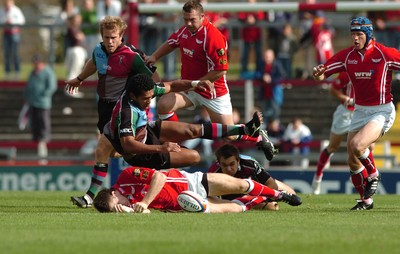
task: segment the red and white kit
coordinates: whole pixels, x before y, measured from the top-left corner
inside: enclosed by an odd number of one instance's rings
[[[227,52],[228,48],[226,39],[217,28],[210,23],[207,18],[204,18],[202,25],[194,35],[184,26],[170,36],[168,40],[169,47],[180,48],[181,58],[181,79],[198,80],[212,70],[223,71],[228,70],[228,61]],[[224,75],[214,82],[214,90],[211,94],[205,91],[195,90],[205,98],[210,99],[222,96],[229,93],[226,76]]]
[[[363,106],[373,106],[390,103],[392,100],[391,88],[392,74],[392,70],[400,70],[400,52],[394,48],[390,48],[371,40],[365,51],[364,55],[359,52],[352,46],[339,52],[331,58],[324,64],[327,69],[325,73],[325,77],[328,77],[334,73],[342,72],[343,71],[347,72],[354,88],[355,94],[355,104]]]

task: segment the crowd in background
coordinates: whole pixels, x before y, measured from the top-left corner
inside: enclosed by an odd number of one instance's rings
[[[285,78],[306,78],[310,76],[308,70],[317,63],[322,62],[334,53],[335,25],[327,14],[322,11],[307,11],[296,13],[279,11],[237,12],[238,13],[207,11],[206,7],[206,15],[213,24],[220,29],[230,45],[232,55],[234,49],[238,48],[239,54],[235,54],[235,59],[239,64],[240,78],[261,78],[264,71],[263,66],[262,51],[269,49],[273,50],[277,60],[281,63],[285,71]],[[62,50],[62,55],[58,59],[68,58],[67,49],[71,46],[77,52],[77,45],[86,48],[86,58],[90,56],[91,50],[100,39],[96,26],[99,20],[106,15],[117,15],[127,19],[129,13],[127,1],[113,0],[87,0],[83,1],[61,0],[55,11],[51,12],[55,24],[64,24],[63,39],[59,46]],[[173,31],[177,28],[180,22],[178,13],[142,13],[139,18],[140,35],[138,47],[149,54]],[[17,48],[21,39],[21,28],[17,27],[4,29],[3,50],[6,79],[20,79],[20,61]],[[376,29],[376,37],[388,45],[398,48],[400,38],[394,32],[392,36],[388,36],[394,31],[398,31],[398,26],[394,24],[398,21],[397,11],[371,11],[366,14],[374,21]],[[13,0],[7,0],[3,6],[0,24],[10,24],[21,25],[25,24],[25,15],[32,15],[32,13],[24,14],[23,2],[16,5]],[[169,80],[176,77],[176,56],[172,55],[164,60],[164,78]],[[167,3],[180,3],[175,0],[140,0],[138,4]],[[293,60],[297,54],[305,55],[304,62],[298,63],[293,68]],[[83,35],[78,39],[73,37],[77,35],[76,29],[71,27],[73,20],[80,29]],[[257,0],[242,0],[250,4],[257,3]],[[303,0],[308,3],[315,3],[315,0]],[[71,65],[67,60],[66,69]],[[8,15],[14,18],[7,20]],[[203,5],[208,3],[202,0]],[[7,15],[8,11],[14,14]],[[280,2],[275,0],[267,2]],[[50,14],[42,13],[42,16]],[[66,75],[70,74],[67,69]],[[15,75],[11,74],[15,71]]]

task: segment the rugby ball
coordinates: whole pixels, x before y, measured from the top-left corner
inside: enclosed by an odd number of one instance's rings
[[[183,191],[178,195],[177,200],[180,206],[184,211],[193,212],[205,212],[207,209],[208,205],[208,201],[197,193],[190,191]]]

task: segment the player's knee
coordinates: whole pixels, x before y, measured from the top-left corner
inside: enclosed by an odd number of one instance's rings
[[[200,138],[202,135],[201,126],[197,124],[188,124],[188,126],[189,127],[185,128],[185,137],[187,137],[189,139]]]
[[[173,110],[173,104],[171,104],[171,101],[176,101],[173,99],[171,99],[169,94],[167,94],[161,97],[160,98],[157,103],[157,113],[160,114],[165,114]]]
[[[200,154],[195,150],[189,149],[184,149],[183,152],[181,162],[182,163],[186,166],[190,166],[198,164],[200,162],[201,158]]]
[[[238,137],[239,136],[230,136],[223,138],[228,141],[236,141]]]
[[[194,163],[191,164],[194,165],[200,163],[201,159],[201,157],[199,153],[195,150],[190,150],[190,161]]]
[[[351,153],[357,157],[361,156],[363,152],[363,147],[360,145],[355,143],[350,145],[350,149]]]
[[[99,142],[96,148],[95,153],[95,157],[96,161],[101,162],[107,162],[111,153],[113,149],[106,144],[105,144],[100,141]]]

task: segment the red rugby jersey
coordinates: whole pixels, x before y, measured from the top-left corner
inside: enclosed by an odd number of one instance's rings
[[[356,105],[371,106],[390,103],[393,98],[391,92],[392,70],[400,70],[400,52],[394,48],[390,48],[371,40],[364,54],[364,55],[359,52],[352,46],[337,53],[324,64],[327,68],[324,76],[328,77],[334,73],[345,71],[347,72],[354,88],[355,97],[354,97]]]
[[[224,71],[228,71],[228,61],[227,52],[228,48],[226,40],[220,31],[205,18],[204,19],[203,23],[196,33],[193,34],[184,26],[171,35],[167,41],[170,46],[175,48],[179,47],[181,55],[181,79],[198,80],[212,70]],[[211,94],[205,91],[195,90],[200,94],[207,99],[211,99],[222,96],[228,93],[229,91],[227,84],[226,76],[224,75],[214,82],[214,90]]]
[[[129,167],[121,172],[113,188],[119,191],[123,195],[127,197],[132,205],[142,200],[148,189],[153,175],[156,170],[143,167]],[[160,192],[152,202],[150,203],[149,208],[177,211],[181,209],[177,201],[177,197],[179,193],[185,190],[188,190],[188,184],[187,179],[178,169],[171,169],[167,172],[161,172],[167,176],[166,183]]]

